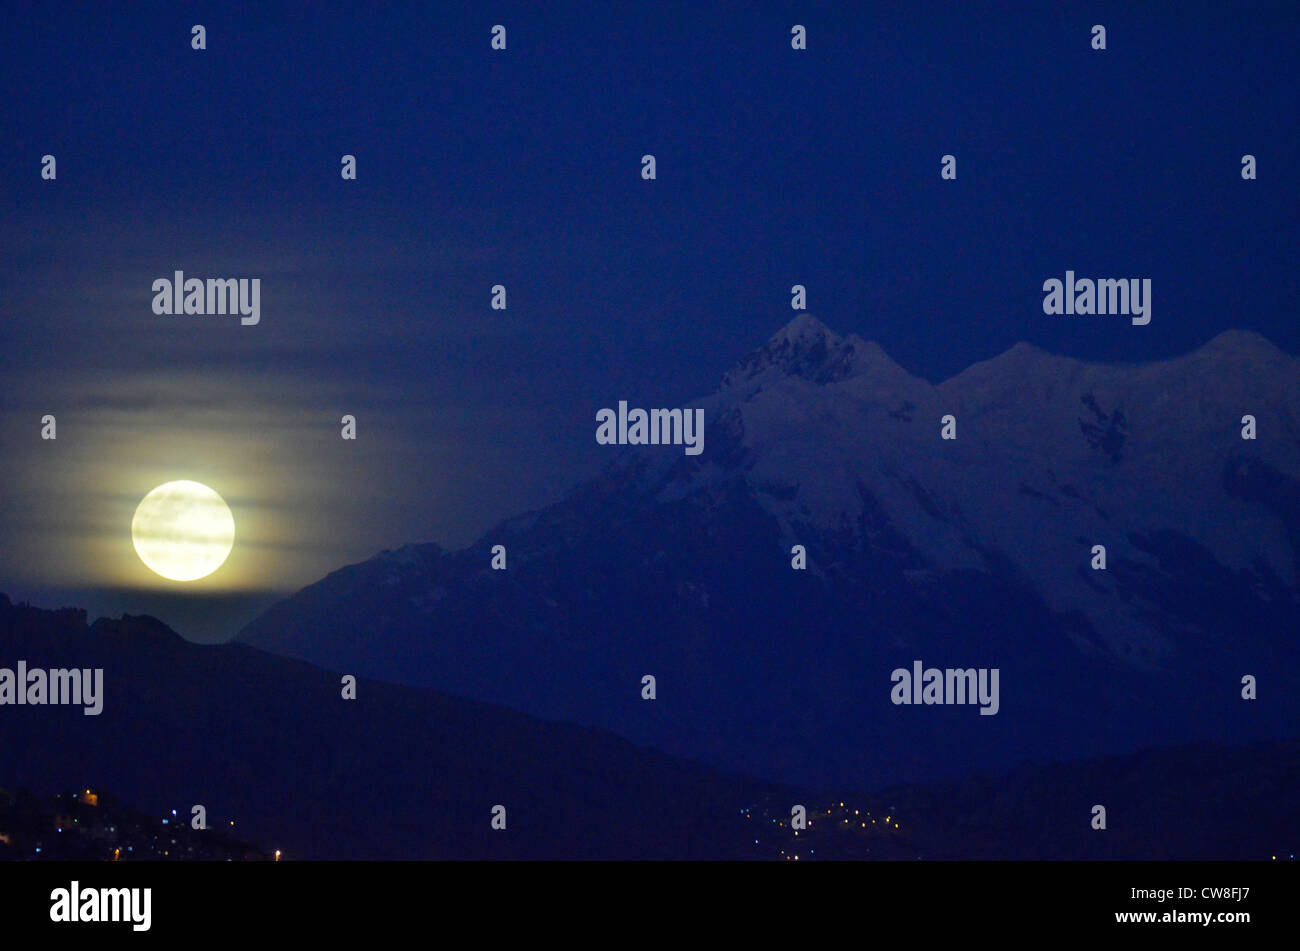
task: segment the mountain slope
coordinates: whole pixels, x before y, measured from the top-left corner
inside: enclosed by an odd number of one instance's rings
[[[0,651],[7,666],[24,659],[31,667],[104,666],[104,712],[89,718],[77,707],[1,706],[5,740],[0,746],[0,787],[29,787],[35,794],[0,792],[0,859],[108,858],[120,846],[123,859],[224,859],[251,854],[239,838],[265,837],[265,848],[298,859],[620,858],[871,859],[1248,859],[1293,855],[1300,822],[1289,793],[1300,773],[1300,742],[1233,748],[1147,750],[1135,756],[1045,765],[1022,763],[1013,773],[865,794],[848,790],[798,790],[729,776],[636,747],[607,734],[554,724],[423,690],[361,681],[356,701],[340,701],[337,675],[240,645],[216,647],[188,644],[152,617],[101,619],[88,627],[80,610],[44,611],[0,598]],[[99,801],[76,807],[45,797],[71,789],[97,791]],[[1088,820],[1095,802],[1105,803],[1111,819],[1105,835],[1092,832]],[[108,783],[145,810],[133,816],[105,798]],[[508,830],[490,831],[487,811],[498,801],[508,807]],[[207,808],[208,830],[191,832],[186,821],[195,802]],[[805,805],[810,824],[796,835],[789,823],[792,804]]]
[[[546,722],[487,705],[450,698],[425,690],[360,680],[355,701],[342,700],[339,675],[241,645],[192,645],[152,618],[100,619],[87,627],[84,611],[42,611],[0,598],[0,668],[103,668],[103,711],[87,717],[80,706],[1,706],[0,785],[48,793],[87,788],[108,789],[148,813],[188,824],[193,804],[204,805],[211,828],[228,826],[291,859],[732,858],[751,855],[736,816],[741,805],[761,796],[793,797],[771,785],[729,776],[638,747],[609,734]],[[507,830],[490,829],[491,808],[506,805]]]
[[[1020,345],[937,386],[910,376],[875,346],[802,315],[726,374],[717,392],[702,400],[707,426],[702,456],[665,446],[616,448],[607,470],[551,507],[506,520],[465,551],[411,545],[340,570],[268,610],[240,635],[258,647],[381,678],[422,684],[558,719],[603,726],[672,752],[787,781],[880,785],[1050,754],[1093,755],[1190,740],[1240,741],[1286,735],[1300,706],[1295,620],[1300,614],[1300,362],[1253,334],[1232,331],[1184,358],[1142,366],[1092,366]],[[968,706],[895,706],[889,701],[890,672],[917,659],[938,667],[997,667],[1001,672],[1001,711],[984,717]],[[1267,678],[1268,691],[1251,703],[1238,695],[1242,674]],[[491,571],[489,548],[507,546],[509,569]],[[658,677],[659,700],[639,699],[644,674]],[[808,548],[808,571],[790,570],[794,544]],[[1240,439],[1244,414],[1256,416],[1259,439]],[[1107,570],[1089,567],[1096,543],[1107,546]],[[940,439],[940,419],[955,416],[957,440]]]

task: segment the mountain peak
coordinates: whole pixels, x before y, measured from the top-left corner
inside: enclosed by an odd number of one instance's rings
[[[821,343],[832,345],[839,342],[840,338],[823,323],[807,312],[801,312],[769,339],[767,347],[798,346],[807,346]]]
[[[1254,331],[1234,328],[1221,332],[1203,345],[1199,351],[1212,354],[1234,354],[1244,356],[1275,356],[1283,352],[1274,344],[1264,336]]]
[[[723,388],[734,388],[757,381],[764,382],[792,376],[820,385],[839,381],[860,373],[870,360],[884,357],[883,351],[873,343],[867,343],[854,334],[843,339],[811,314],[801,313],[770,337],[766,344],[746,357],[723,377]]]
[[[97,636],[157,642],[182,642],[183,638],[162,621],[150,615],[137,615],[123,614],[119,619],[104,617],[97,618],[89,627],[90,633]]]

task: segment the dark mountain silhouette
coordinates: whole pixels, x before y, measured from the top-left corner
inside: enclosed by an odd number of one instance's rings
[[[267,858],[278,848],[287,859],[648,858],[720,859],[1175,858],[1257,859],[1294,854],[1300,820],[1289,793],[1300,776],[1300,742],[1240,748],[1186,748],[1062,764],[1021,764],[1014,772],[872,793],[788,788],[725,774],[633,745],[610,734],[552,723],[428,690],[361,681],[357,701],[341,701],[338,675],[241,645],[203,646],[187,643],[154,618],[129,616],[86,624],[85,612],[14,605],[0,595],[0,650],[4,665],[104,667],[104,713],[88,717],[76,706],[3,706],[0,783],[18,795],[1,792],[0,858],[108,858],[120,846],[127,858]],[[71,789],[96,791],[99,801],[25,807]],[[193,804],[205,806],[210,832],[190,832],[188,818]],[[1094,802],[1107,806],[1109,829],[1095,834],[1088,825]],[[489,809],[498,802],[507,806],[508,830],[489,830]],[[791,807],[804,805],[810,824],[797,836],[790,825]],[[67,838],[55,828],[74,819],[80,825]],[[259,843],[252,853],[233,837]]]
[[[188,822],[192,805],[203,804],[213,825],[235,818],[237,830],[268,850],[281,849],[288,858],[732,858],[746,854],[737,811],[746,801],[777,793],[778,787],[734,777],[638,747],[607,733],[546,722],[481,703],[454,699],[424,689],[360,681],[356,701],[341,700],[340,675],[238,644],[207,646],[191,644],[151,617],[100,619],[88,626],[83,610],[46,611],[0,599],[0,666],[104,668],[103,713],[87,717],[79,706],[0,706],[0,785],[48,793],[73,788],[109,789],[142,810]],[[490,829],[490,810],[497,803],[507,806],[507,831]]]
[[[1089,365],[1021,345],[936,386],[908,375],[872,343],[838,335],[803,315],[736,366],[707,400],[704,452],[690,457],[675,446],[616,447],[606,470],[552,506],[503,521],[464,551],[412,544],[341,569],[269,609],[240,635],[248,644],[374,677],[423,685],[555,719],[606,728],[669,752],[779,781],[864,787],[1012,766],[1023,757],[1070,759],[1201,740],[1232,744],[1290,736],[1300,710],[1300,588],[1300,363],[1255,334],[1231,331],[1181,359],[1141,366]],[[891,671],[917,660],[939,667],[1000,669],[1001,712],[983,717],[971,706],[893,706]],[[1241,699],[1241,677],[1260,677],[1259,700]],[[639,699],[644,674],[658,677],[658,701]],[[791,547],[806,546],[809,570],[791,571]],[[490,570],[492,545],[508,549],[507,570]],[[941,417],[956,417],[957,440],[940,439]],[[1242,416],[1257,419],[1258,439],[1241,439]],[[1106,570],[1090,567],[1095,544],[1107,547]]]
[[[1096,860],[1100,859],[1294,861],[1300,841],[1300,813],[1292,792],[1300,781],[1300,740],[1232,748],[1205,744],[1069,763],[1023,763],[1010,773],[969,777],[956,781],[890,790],[882,797],[917,830],[909,842],[919,857],[966,860]],[[1092,829],[1093,806],[1106,808],[1106,830]]]

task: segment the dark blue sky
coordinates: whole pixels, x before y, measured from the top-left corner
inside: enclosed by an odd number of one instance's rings
[[[218,486],[258,555],[237,565],[209,593],[295,588],[344,563],[408,541],[467,542],[500,517],[547,502],[599,463],[592,414],[622,398],[675,406],[713,389],[721,373],[790,319],[789,286],[806,284],[810,310],[835,330],[877,340],[908,371],[938,381],[1021,340],[1083,359],[1141,361],[1184,353],[1230,327],[1249,327],[1296,353],[1298,9],[1294,4],[927,3],[499,4],[486,14],[472,5],[169,4],[8,13],[0,60],[5,90],[0,188],[0,436],[9,471],[1,479],[0,591],[54,592],[144,585],[119,523],[148,488],[173,474]],[[154,316],[151,281],[180,267],[190,275],[262,278],[261,325]],[[1046,318],[1041,283],[1069,268],[1083,276],[1152,278],[1152,322]],[[341,448],[336,420],[357,413],[362,438]],[[35,440],[44,412],[60,418],[58,447]],[[506,284],[510,310],[489,310],[489,287]],[[358,181],[339,179],[341,154],[357,155]],[[790,50],[791,24],[809,28],[808,51]],[[488,49],[492,24],[507,26],[509,50]],[[1259,180],[1241,181],[1241,154],[1257,155]],[[40,156],[57,156],[58,181],[40,181]],[[658,181],[640,180],[640,155],[657,156]],[[1108,50],[1089,49],[1091,24],[1107,26]],[[939,180],[942,154],[957,156],[958,180]],[[206,25],[208,50],[190,50],[191,24]]]

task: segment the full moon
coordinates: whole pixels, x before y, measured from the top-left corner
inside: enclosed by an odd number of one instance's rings
[[[198,482],[183,480],[165,483],[151,490],[138,505],[131,524],[132,539],[136,552],[147,567],[162,577],[176,581],[193,581],[209,575],[223,564],[233,547],[234,522],[231,510],[216,491]]]

